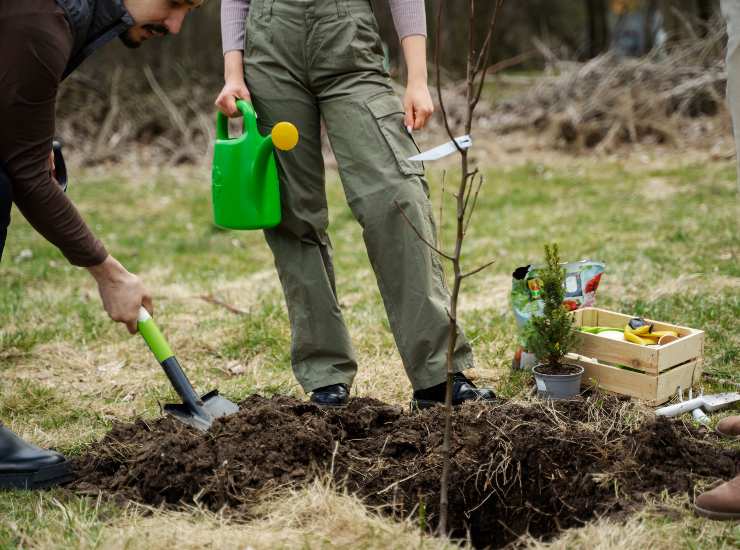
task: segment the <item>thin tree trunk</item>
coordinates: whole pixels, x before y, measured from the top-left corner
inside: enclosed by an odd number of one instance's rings
[[[475,199],[469,203],[475,172],[471,172],[469,166],[468,151],[456,145],[461,158],[461,170],[460,183],[456,197],[456,238],[454,251],[450,258],[453,265],[454,279],[450,300],[449,316],[450,320],[447,356],[447,379],[445,397],[445,421],[442,451],[443,457],[443,465],[440,483],[440,513],[438,532],[441,536],[447,536],[449,497],[449,476],[451,465],[452,413],[452,400],[454,369],[454,353],[458,336],[457,309],[460,289],[464,278],[480,271],[491,264],[486,264],[468,273],[463,273],[461,266],[462,249],[466,227],[466,214],[472,215],[475,205]],[[496,17],[504,0],[496,0],[486,36],[480,49],[476,52],[474,31],[476,17],[475,0],[468,0],[468,51],[466,65],[466,104],[465,133],[469,135],[471,131],[474,111],[480,98],[489,64],[488,63]],[[438,97],[446,130],[450,138],[454,140],[445,109],[441,91],[439,56],[442,13],[443,2],[440,1],[437,14],[437,41],[435,49],[435,57]]]

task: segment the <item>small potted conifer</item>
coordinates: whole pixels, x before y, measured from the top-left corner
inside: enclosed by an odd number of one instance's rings
[[[564,359],[574,343],[576,333],[571,315],[563,304],[565,292],[565,270],[560,264],[559,252],[557,244],[545,245],[545,266],[539,270],[538,277],[541,283],[541,297],[543,301],[542,314],[533,316],[525,332],[525,339],[528,351],[534,354],[538,361],[533,370],[539,395],[555,399],[566,399],[578,395],[584,369],[579,366],[565,363]]]

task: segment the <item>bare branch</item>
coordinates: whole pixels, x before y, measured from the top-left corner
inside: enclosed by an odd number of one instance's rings
[[[504,0],[497,0],[491,19],[487,35],[482,49],[479,55],[479,65],[485,62],[488,57],[491,45],[499,8],[503,5]],[[481,74],[477,92],[474,99],[471,104],[471,116],[480,99],[485,81],[488,66],[486,65]],[[473,79],[475,78],[475,73]]]
[[[489,267],[496,262],[494,261],[496,260],[492,260],[488,262],[470,272],[465,273],[461,275],[461,279],[465,279],[474,275],[480,272]]]
[[[405,220],[416,234],[419,239],[431,249],[435,252],[442,257],[451,261],[455,260],[453,257],[440,250],[423,237],[420,232],[414,224],[408,217],[398,201],[394,201],[394,203],[398,209]]]
[[[483,183],[484,183],[484,179],[483,175],[479,175],[478,180],[478,184],[474,195],[473,202],[471,206],[465,226],[464,231],[467,232],[467,229],[471,220],[477,204],[477,200]]]
[[[145,64],[143,71],[148,82],[153,91],[164,107],[172,123],[179,131],[182,137],[182,142],[176,157],[170,160],[174,163],[185,155],[189,155],[193,158],[198,158],[202,155],[202,151],[197,151],[194,146],[191,139],[192,135],[184,118],[180,110],[160,85],[149,66]],[[181,151],[183,145],[187,152]]]
[[[473,189],[473,184],[466,186],[464,202],[463,203],[463,216],[467,212],[469,200]],[[466,175],[466,179],[471,180],[469,181],[474,182],[475,176],[478,175],[478,169],[476,168],[471,172]]]
[[[439,104],[445,128],[448,135],[459,152],[462,152],[462,150],[455,140],[454,135],[450,127],[448,115],[445,106],[442,94],[439,53],[440,49],[439,46],[441,39],[441,32],[442,10],[444,2],[440,0],[438,8],[436,26],[435,64],[436,82],[436,86]]]
[[[439,217],[437,231],[437,242],[439,247],[443,249],[442,232],[443,223],[444,201],[445,192],[446,176],[447,172],[443,169],[442,175],[442,179],[440,199],[439,212]]]
[[[520,64],[539,53],[535,48],[507,59],[502,60],[489,66],[486,70],[488,75],[493,75],[497,73]]]
[[[229,311],[235,314],[240,315],[247,315],[247,312],[238,308],[219,299],[210,294],[205,295],[200,295],[199,298],[204,301],[212,304],[220,306]]]

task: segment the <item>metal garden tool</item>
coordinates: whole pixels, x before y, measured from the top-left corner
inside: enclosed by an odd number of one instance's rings
[[[141,307],[139,311],[138,324],[138,330],[161,365],[171,384],[183,402],[179,404],[168,404],[164,405],[164,411],[180,421],[188,425],[205,432],[210,428],[214,419],[235,413],[240,409],[237,405],[220,395],[218,390],[213,390],[199,398],[164,337],[146,309]]]
[[[408,159],[414,161],[424,161],[437,160],[458,151],[458,145],[460,149],[469,149],[472,145],[472,139],[469,135],[466,135],[455,138],[454,143],[452,140],[439,146],[413,156]]]
[[[671,417],[676,416],[702,408],[706,412],[713,412],[736,403],[740,402],[740,393],[736,392],[729,392],[720,394],[706,395],[701,395],[698,397],[656,409],[656,415]]]

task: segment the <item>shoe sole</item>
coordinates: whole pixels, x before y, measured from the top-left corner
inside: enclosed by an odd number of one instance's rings
[[[43,489],[59,485],[72,480],[75,477],[72,471],[69,463],[65,461],[60,463],[44,467],[34,472],[18,473],[0,473],[0,490],[5,489],[15,489],[26,490]]]
[[[740,512],[735,513],[731,512],[717,512],[709,510],[704,509],[694,504],[693,506],[696,514],[700,516],[715,520],[723,521],[740,520]]]

